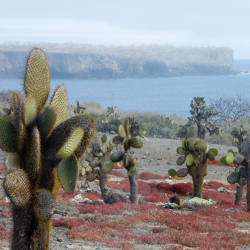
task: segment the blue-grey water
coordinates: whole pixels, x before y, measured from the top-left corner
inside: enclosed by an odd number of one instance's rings
[[[170,115],[175,113],[184,117],[188,116],[190,100],[196,96],[204,96],[208,100],[222,97],[227,98],[232,97],[241,96],[250,100],[250,75],[234,75],[230,76],[196,76],[180,77],[166,78],[144,79],[128,79],[106,80],[98,80],[52,79],[51,84],[52,90],[58,85],[64,83],[68,90],[69,102],[74,103],[77,99],[81,102],[95,102],[101,104],[103,108],[110,106],[116,106],[119,110],[126,111],[144,111],[155,112],[163,114]],[[5,90],[22,90],[22,79],[0,79],[0,91]]]

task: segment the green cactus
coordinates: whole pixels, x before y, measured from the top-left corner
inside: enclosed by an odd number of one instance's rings
[[[206,102],[204,97],[194,97],[191,101],[190,105],[191,109],[190,112],[191,116],[188,118],[188,122],[187,127],[193,124],[197,125],[197,137],[204,140],[207,130],[211,136],[212,133],[213,134],[218,134],[219,130],[215,123],[214,118],[217,114],[217,112],[212,108],[207,106]]]
[[[72,193],[75,187],[78,171],[78,163],[83,156],[95,132],[95,121],[90,117],[86,115],[79,115],[66,120],[67,106],[67,98],[65,86],[59,86],[55,91],[49,103],[47,101],[50,90],[50,74],[46,56],[41,49],[33,49],[28,56],[24,84],[25,97],[13,92],[11,106],[11,111],[9,115],[0,118],[0,148],[9,153],[7,160],[7,165],[11,168],[7,174],[4,181],[4,188],[11,201],[13,207],[12,212],[14,225],[13,230],[12,245],[12,249],[48,249],[50,234],[52,226],[52,217],[55,204],[61,186],[67,192]]]
[[[218,150],[214,148],[207,149],[207,145],[205,141],[201,139],[195,139],[191,138],[189,139],[182,139],[182,146],[177,148],[177,152],[180,156],[176,160],[177,165],[183,165],[186,161],[186,168],[182,168],[177,171],[174,169],[169,169],[169,175],[172,176],[184,177],[190,174],[193,180],[193,197],[202,197],[202,188],[204,177],[207,172],[208,159],[214,160],[218,153]]]
[[[228,183],[231,184],[236,184],[235,204],[240,206],[242,198],[243,188],[247,183],[248,176],[247,171],[247,162],[245,158],[242,154],[233,151],[232,149],[228,150],[227,154],[220,159],[221,163],[225,165],[233,165],[234,169],[234,171],[230,173],[228,177],[227,178]]]
[[[113,145],[112,140],[107,141],[107,137],[104,133],[100,138],[96,138],[91,147],[90,148],[90,152],[88,152],[85,158],[85,166],[83,166],[81,175],[85,175],[86,183],[85,181],[85,186],[89,187],[88,182],[90,181],[99,180],[99,184],[101,192],[102,197],[105,203],[111,204],[115,202],[122,201],[126,201],[127,199],[126,197],[115,192],[108,188],[107,181],[108,181],[107,176],[113,168],[114,164],[111,159],[112,149],[113,151]]]
[[[117,137],[116,135],[113,139],[113,143],[117,145],[121,144],[123,147],[123,151],[113,152],[111,156],[111,161],[116,162],[123,161],[123,165],[127,171],[128,177],[129,177],[130,187],[130,201],[133,203],[137,203],[138,199],[137,198],[138,189],[137,184],[137,178],[136,178],[138,171],[138,162],[136,158],[132,155],[130,154],[131,148],[135,148],[138,149],[143,147],[143,141],[137,136],[140,136],[139,125],[135,120],[135,119],[130,117],[126,119],[125,118],[124,124],[118,126]]]

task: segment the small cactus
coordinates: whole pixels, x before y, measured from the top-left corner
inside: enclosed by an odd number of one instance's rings
[[[235,202],[236,206],[241,204],[243,188],[247,183],[248,176],[247,169],[247,162],[242,154],[233,151],[232,149],[228,150],[227,154],[220,159],[221,163],[225,165],[233,165],[234,167],[234,171],[230,173],[228,177],[227,178],[228,183],[231,184],[235,184],[237,185],[235,198]]]
[[[85,183],[87,187],[89,181],[99,180],[99,184],[101,192],[102,197],[105,203],[109,203],[110,204],[115,202],[128,200],[125,196],[124,196],[114,192],[108,188],[107,181],[107,176],[113,168],[114,164],[111,159],[112,149],[113,151],[113,145],[112,140],[108,140],[106,134],[103,134],[100,138],[95,140],[92,144],[88,153],[85,158],[85,162],[88,162],[82,168],[82,174],[86,179]]]
[[[136,177],[138,172],[138,162],[136,158],[132,155],[130,154],[131,148],[137,148],[135,149],[142,148],[143,146],[143,142],[139,137],[138,139],[138,135],[140,136],[138,128],[138,125],[134,119],[135,118],[128,118],[124,121],[124,125],[119,125],[118,129],[117,134],[118,135],[113,138],[113,143],[117,145],[119,145],[119,144],[123,146],[123,151],[117,151],[112,153],[111,158],[112,162],[117,162],[122,161],[128,175],[130,184],[130,200],[133,204],[137,202],[137,196],[138,190],[137,185],[137,181]]]
[[[218,150],[214,148],[207,149],[207,144],[204,140],[191,138],[189,139],[182,139],[182,146],[177,148],[177,152],[180,156],[176,160],[177,165],[183,165],[186,161],[186,168],[182,168],[177,171],[174,169],[170,169],[168,173],[171,176],[186,177],[189,173],[192,177],[193,181],[193,197],[202,197],[202,188],[204,177],[207,172],[207,163],[208,159],[210,160],[214,160],[218,153]]]
[[[13,92],[11,104],[11,112],[7,115],[0,118],[0,148],[9,153],[7,160],[7,164],[10,169],[4,179],[4,188],[11,201],[13,207],[12,212],[14,225],[13,229],[12,244],[12,249],[48,249],[53,213],[57,196],[61,187],[67,192],[71,194],[74,190],[78,171],[78,163],[83,156],[95,132],[95,121],[89,116],[83,115],[79,115],[66,120],[67,104],[67,99],[66,88],[62,85],[57,88],[49,101],[47,100],[50,92],[50,75],[49,68],[45,53],[40,49],[33,49],[28,56],[25,77],[24,87],[25,97]]]

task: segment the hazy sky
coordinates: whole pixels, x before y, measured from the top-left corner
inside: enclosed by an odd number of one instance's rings
[[[149,44],[160,44],[198,46],[228,46],[234,49],[235,58],[250,58],[250,0],[43,0],[39,1],[33,0],[0,0],[0,43],[11,41],[28,42],[37,41],[60,42],[67,42],[112,45]]]

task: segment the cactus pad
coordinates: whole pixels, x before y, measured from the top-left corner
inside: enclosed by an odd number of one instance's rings
[[[5,178],[4,183],[4,188],[10,199],[14,205],[14,206],[19,207],[25,207],[29,202],[31,198],[31,187],[29,179],[26,173],[21,169],[14,169],[8,173]]]
[[[169,169],[168,171],[168,175],[174,177],[177,173],[175,169]]]
[[[203,140],[197,139],[194,145],[194,150],[198,152],[206,152],[207,150],[207,143]]]
[[[214,148],[212,148],[208,150],[207,155],[208,159],[212,161],[216,159],[215,158],[218,154],[218,150]]]
[[[118,130],[118,134],[120,138],[125,138],[126,137],[126,133],[125,129],[123,125],[119,125]]]
[[[23,148],[25,137],[25,127],[23,121],[23,102],[22,97],[18,94],[14,92],[12,95],[11,106],[11,110],[12,108],[14,118],[14,122],[16,129],[17,133],[18,151],[19,152],[21,152]]]
[[[132,137],[134,138],[129,139],[130,146],[136,148],[142,148],[143,146],[143,141],[138,138]]]
[[[51,194],[48,190],[44,189],[41,189],[34,193],[33,198],[33,208],[35,215],[39,220],[44,221],[48,221],[51,217],[53,215],[53,211],[54,203]]]
[[[28,126],[36,119],[37,113],[37,106],[36,99],[34,97],[30,96],[26,98],[24,104],[23,117],[25,125]]]
[[[185,160],[186,160],[185,156],[181,156],[177,158],[176,163],[177,165],[181,165],[184,164]]]
[[[38,175],[41,169],[41,163],[42,159],[41,150],[41,142],[40,135],[39,131],[37,127],[33,127],[32,131],[31,132],[30,143],[28,144],[27,157],[25,167],[27,171],[29,177],[32,184],[34,184],[38,177]]]
[[[188,167],[193,165],[194,161],[194,158],[192,154],[188,154],[186,158],[186,164]]]
[[[39,108],[41,108],[45,103],[49,95],[50,87],[50,72],[49,67],[45,53],[40,49],[36,48],[30,52],[30,53],[27,60],[25,76],[24,87],[25,92],[26,96],[33,96],[36,100]]]
[[[229,165],[233,163],[234,161],[234,155],[230,150],[226,155],[225,159],[227,164]]]
[[[178,177],[186,177],[188,175],[188,171],[187,168],[182,168],[176,171],[178,172],[176,173]]]
[[[54,92],[50,102],[51,106],[55,109],[57,115],[56,120],[56,126],[65,120],[67,116],[67,103],[68,105],[67,98],[67,94],[66,87],[63,85],[59,85]]]
[[[3,151],[10,152],[16,152],[17,150],[17,143],[18,145],[17,138],[17,133],[16,129],[12,124],[11,122],[6,119],[2,118],[0,118],[0,147]]]
[[[184,147],[177,147],[177,150],[176,150],[179,155],[185,155],[186,151]]]
[[[58,166],[58,176],[61,184],[65,192],[70,193],[70,194],[74,192],[77,180],[78,170],[78,164],[77,159],[74,155],[66,159],[63,159]]]
[[[64,159],[67,158],[72,155],[77,148],[81,141],[83,137],[84,133],[83,129],[79,127],[80,128],[75,128],[72,132],[70,136],[68,137],[66,141],[63,145],[58,151],[56,154],[56,157]]]
[[[123,160],[124,154],[122,151],[117,151],[119,152],[114,152],[112,153],[110,159],[111,157],[112,162],[119,162]]]
[[[52,131],[55,126],[57,114],[55,110],[52,106],[46,106],[42,112],[39,116],[37,122],[40,133],[42,138],[48,138],[50,135]]]

